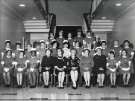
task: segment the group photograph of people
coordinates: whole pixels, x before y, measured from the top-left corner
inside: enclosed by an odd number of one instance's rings
[[[80,30],[78,30],[76,35],[74,38],[73,35],[75,33],[69,33],[65,35],[63,30],[60,30],[57,37],[54,33],[49,33],[48,40],[40,40],[36,42],[32,43],[27,43],[24,48],[22,44],[19,40],[14,44],[9,40],[5,40],[4,45],[5,46],[1,51],[1,69],[0,75],[1,80],[0,84],[1,86],[10,87],[23,88],[28,87],[32,88],[41,87],[48,89],[52,87],[56,87],[59,89],[63,89],[67,87],[70,87],[74,89],[78,89],[78,87],[84,87],[88,89],[92,87],[96,87],[100,88],[109,87],[113,88],[120,87],[130,87],[134,86],[135,79],[134,74],[135,66],[134,68],[135,58],[133,47],[133,43],[125,39],[121,44],[119,40],[115,40],[110,44],[105,40],[101,40],[100,37],[96,37],[94,33],[88,30],[85,34]],[[13,48],[12,46],[16,46]]]

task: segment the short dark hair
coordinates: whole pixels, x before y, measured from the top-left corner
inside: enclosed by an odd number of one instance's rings
[[[59,49],[60,50],[63,56],[64,51],[60,48],[58,48],[57,51],[57,53]]]

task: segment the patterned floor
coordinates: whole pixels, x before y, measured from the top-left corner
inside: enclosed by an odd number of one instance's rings
[[[129,88],[107,88],[109,87],[101,88],[92,88],[86,89],[81,87],[76,90],[74,90],[70,88],[61,89],[55,88],[24,88],[20,89],[16,88],[0,88],[0,101],[20,101],[20,100],[24,101],[28,101],[32,100],[36,101],[51,100],[58,100],[56,101],[62,100],[60,101],[67,100],[75,100],[75,101],[79,100],[83,101],[83,100],[100,101],[124,101],[122,100],[129,101],[135,101],[135,87]]]

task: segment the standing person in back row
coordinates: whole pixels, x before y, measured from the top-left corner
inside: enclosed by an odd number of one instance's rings
[[[114,40],[113,43],[113,44],[111,48],[112,51],[114,51],[116,59],[118,60],[120,58],[121,52],[121,48],[119,44],[119,41],[118,40]]]
[[[72,36],[72,33],[68,33],[68,38],[67,39],[69,43],[70,49],[72,49],[74,45],[74,40]]]
[[[96,50],[96,54],[93,59],[94,62],[94,66],[93,70],[94,72],[97,76],[97,81],[99,88],[105,87],[104,86],[105,72],[106,70],[106,61],[107,63],[106,56],[104,55],[102,55],[102,49],[99,47],[97,47]]]
[[[102,41],[101,44],[102,50],[102,54],[106,56],[107,58],[109,53],[109,48],[107,46],[107,42],[106,41]]]
[[[128,57],[130,57],[130,59],[133,59],[134,53],[133,48],[133,44],[128,40],[124,40],[123,44],[122,45],[122,49],[125,49],[127,52]]]
[[[59,48],[63,48],[63,43],[64,39],[63,34],[63,30],[60,30],[59,33],[58,39],[57,37],[56,40],[58,42],[59,46]]]
[[[78,29],[76,38],[73,40],[80,42],[78,43],[83,44],[83,40],[82,31],[79,29]]]
[[[93,41],[94,41],[94,38],[92,36],[90,31],[89,30],[86,34],[86,36],[83,40],[83,47],[86,43],[86,47],[83,48],[89,48],[87,49],[91,50]]]

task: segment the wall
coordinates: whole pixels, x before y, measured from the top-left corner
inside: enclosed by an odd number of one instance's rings
[[[67,1],[63,0],[64,1],[57,0],[59,1],[55,0],[49,0],[49,6],[50,12],[55,13],[56,15],[57,26],[58,25],[77,25],[81,26],[80,25],[82,26],[83,24],[82,17],[83,13],[89,12],[90,6],[90,1],[84,0],[71,1]]]
[[[131,42],[135,43],[135,4],[131,4],[133,5],[129,7],[126,11],[127,12],[123,12],[125,13],[116,21],[113,37],[115,39],[119,39],[120,41],[121,42],[126,39],[130,40]]]
[[[11,6],[6,4],[8,3],[5,2],[5,0],[0,0],[0,44],[1,48],[3,47],[4,43],[4,41],[8,39],[9,40],[10,40],[14,43],[18,40],[19,40],[23,37],[25,32],[24,27],[22,21],[22,19],[18,16],[20,15],[16,13],[13,8],[9,7]]]
[[[33,41],[34,41],[47,40],[48,38],[48,33],[30,33],[30,40]]]

